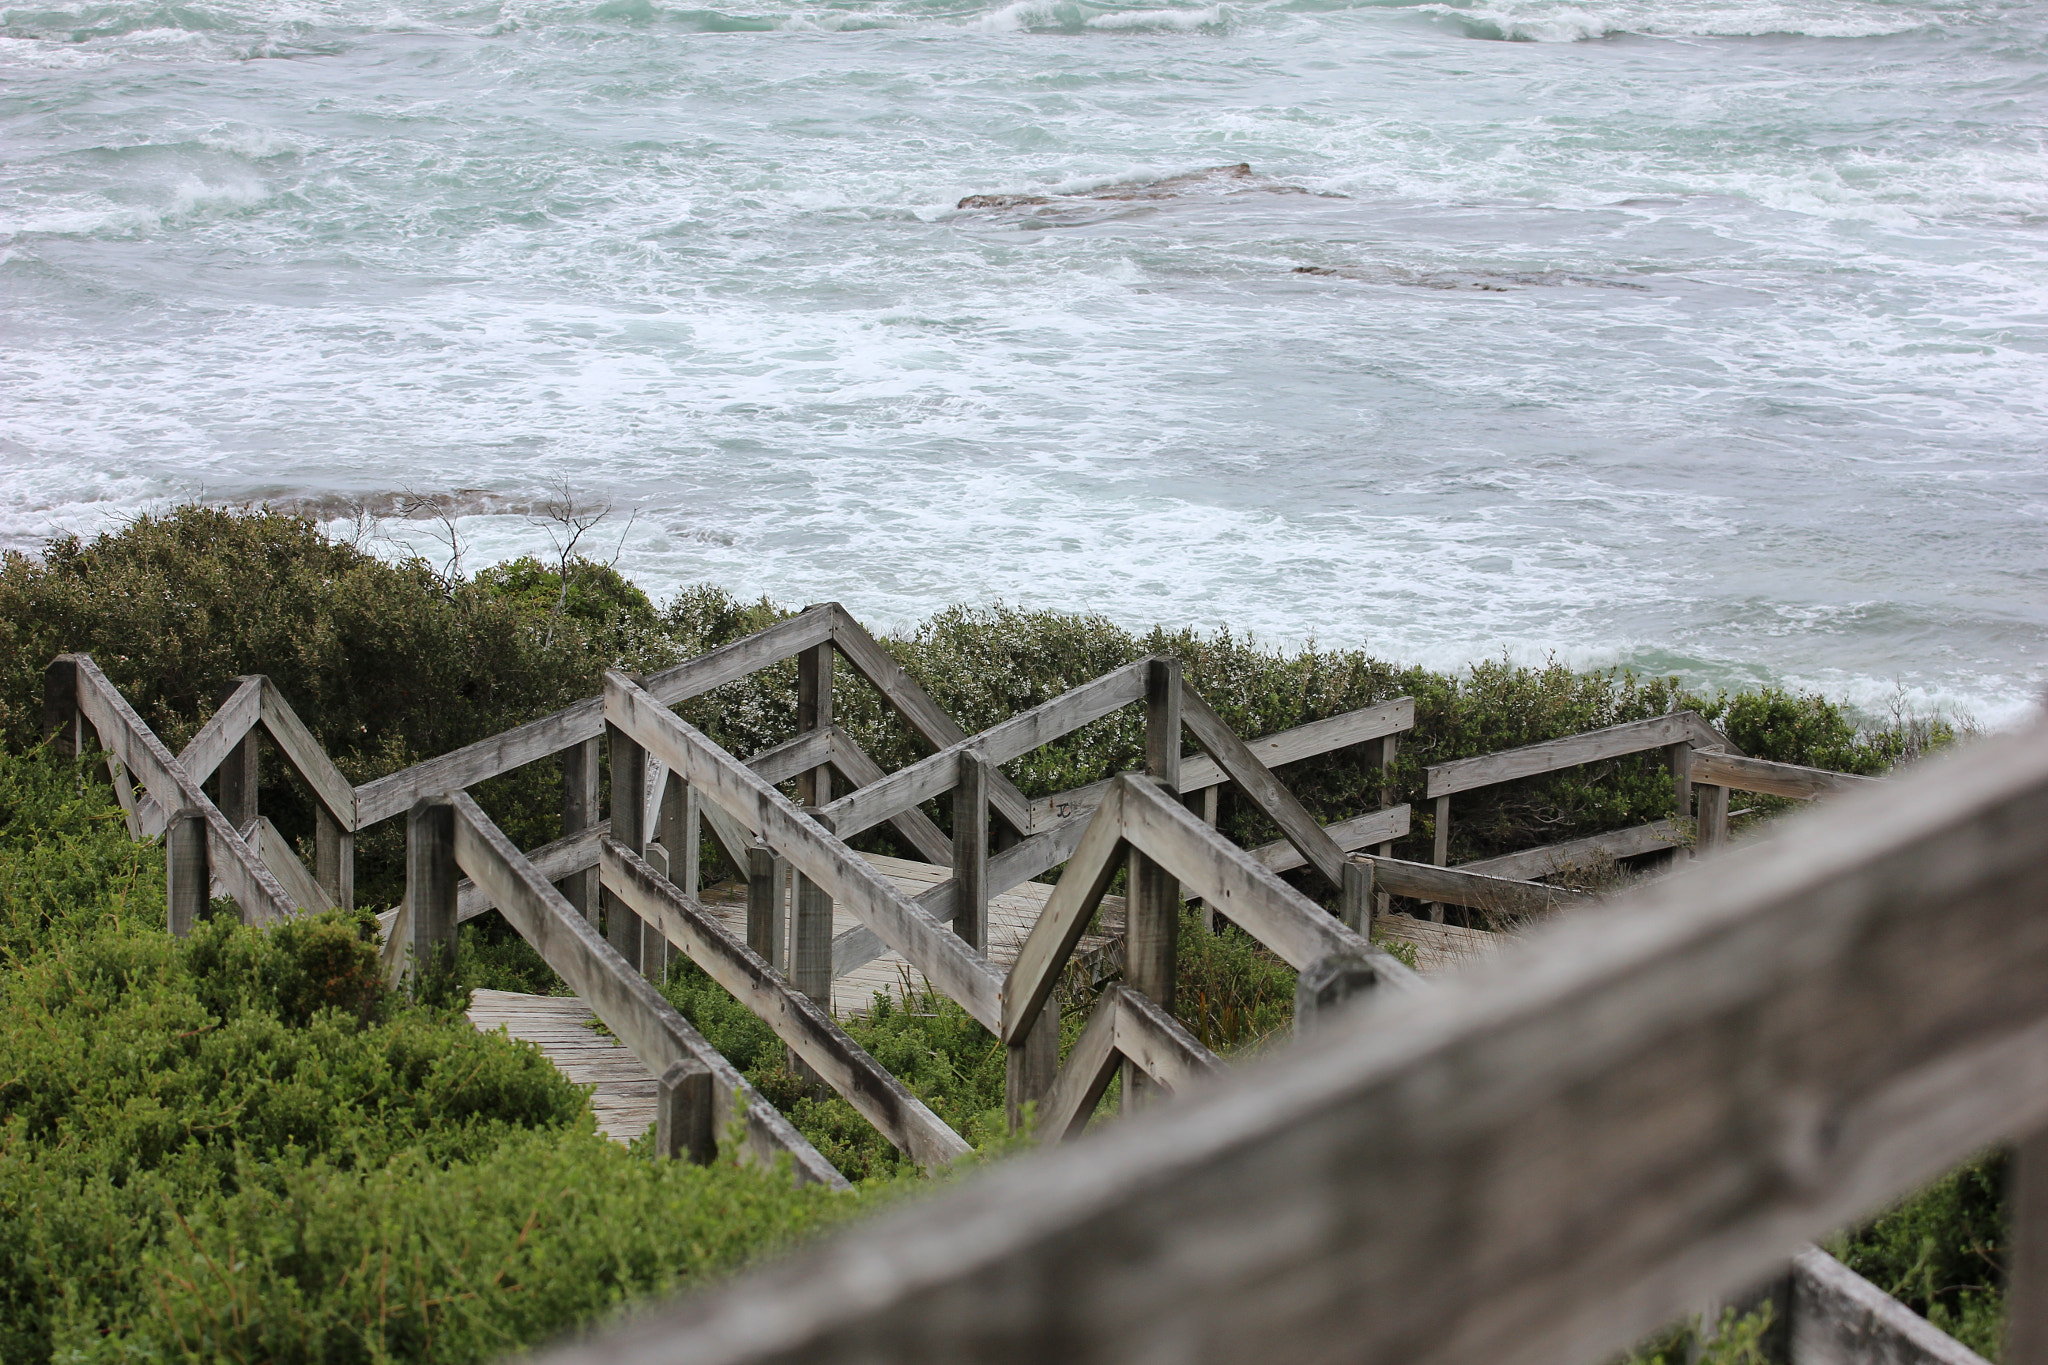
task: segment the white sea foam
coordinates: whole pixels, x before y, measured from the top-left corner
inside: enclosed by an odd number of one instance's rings
[[[1491,655],[1673,669],[1698,682],[1801,682],[1877,706],[1894,693],[2009,721],[2048,683],[2048,483],[2037,454],[2048,411],[2048,202],[2036,85],[2044,24],[2023,7],[1602,0],[1334,8],[1294,1],[1144,8],[1065,0],[670,6],[515,0],[487,12],[442,0],[228,3],[184,29],[149,31],[147,6],[0,21],[0,65],[23,50],[132,69],[114,83],[46,64],[1,90],[0,252],[0,541],[17,547],[191,495],[226,501],[473,490],[460,519],[470,567],[547,543],[517,505],[561,478],[619,508],[621,566],[658,592],[704,578],[798,602],[837,596],[879,624],[907,624],[949,600],[1006,600],[1350,645],[1444,667]],[[1087,196],[1244,161],[1258,176],[1138,201]],[[972,194],[1057,195],[1059,205],[955,210]],[[436,550],[424,526],[390,525],[384,550]],[[248,53],[323,51],[286,74]]]

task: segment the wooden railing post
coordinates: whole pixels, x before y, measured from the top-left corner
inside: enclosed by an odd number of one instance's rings
[[[1133,848],[1129,858],[1124,982],[1170,1013],[1174,1003],[1179,907],[1178,883],[1172,873]],[[1146,678],[1146,773],[1170,796],[1178,796],[1182,737],[1182,666],[1178,659],[1153,659]],[[1142,1070],[1126,1062],[1123,1068],[1123,1101],[1141,1100],[1155,1087]]]
[[[455,850],[455,809],[445,796],[424,796],[408,811],[406,850],[406,900],[412,975],[416,992],[430,976],[449,973],[454,969],[458,922],[457,894],[460,877]]]
[[[746,917],[748,946],[779,972],[788,973],[784,940],[784,909],[782,897],[782,865],[770,848],[758,842],[748,846],[746,857]]]
[[[1347,927],[1369,938],[1373,915],[1374,883],[1373,863],[1369,858],[1363,859],[1356,855],[1347,858],[1343,866],[1340,919]]]
[[[789,979],[791,986],[831,1014],[833,903],[830,893],[799,872],[792,875],[790,924]],[[830,830],[830,820],[815,809],[806,813]]]
[[[833,724],[834,649],[828,641],[797,654],[799,690],[797,728],[800,733],[826,728]],[[832,796],[831,769],[821,764],[798,775],[798,805],[808,807],[821,807],[830,803]]]
[[[1398,734],[1389,734],[1379,739],[1377,759],[1381,774],[1380,804],[1383,809],[1395,806],[1398,793],[1393,783],[1394,766],[1398,756],[1400,738]],[[1377,916],[1387,915],[1391,909],[1390,893],[1380,891],[1375,893],[1372,913]],[[1375,851],[1382,857],[1393,857],[1395,845],[1392,841],[1380,843]]]
[[[655,1151],[661,1157],[687,1160],[700,1165],[710,1165],[716,1155],[713,1115],[714,1101],[711,1071],[704,1063],[691,1057],[674,1062],[657,1081],[657,1094]]]
[[[52,661],[45,670],[42,732],[54,756],[65,759],[76,759],[83,751],[86,722],[78,703],[78,667],[76,661],[66,655]]]
[[[1729,831],[1728,817],[1730,789],[1725,786],[1701,784],[1697,785],[1698,818],[1698,849],[1702,854],[1721,847],[1727,842]]]
[[[1354,953],[1334,952],[1305,967],[1298,975],[1294,1005],[1294,1026],[1297,1034],[1312,1032],[1353,998],[1368,993],[1378,984],[1379,974],[1371,960]]]
[[[1434,799],[1434,838],[1432,863],[1437,866],[1448,866],[1450,822],[1450,796],[1444,795]],[[1426,908],[1431,922],[1442,922],[1445,916],[1442,903],[1430,902]]]
[[[167,873],[167,917],[169,932],[180,938],[189,935],[197,921],[207,917],[210,909],[210,869],[207,846],[207,828],[203,814],[195,808],[183,808],[173,814],[165,828],[165,846]]]
[[[600,757],[598,738],[591,738],[560,751],[563,768],[562,814],[562,834],[565,838],[597,823],[599,816]],[[596,922],[598,911],[597,874],[593,868],[571,874],[556,885],[566,898],[588,921]]]
[[[669,857],[668,878],[688,896],[696,897],[700,888],[702,820],[701,799],[693,787],[678,774],[670,772],[666,778],[659,808],[657,835]]]
[[[1674,798],[1674,820],[1682,822],[1692,819],[1693,788],[1691,779],[1690,762],[1692,747],[1689,742],[1680,742],[1666,746],[1665,753],[1673,784]],[[1675,856],[1683,858],[1682,852]]]
[[[316,800],[315,877],[342,910],[353,909],[354,854],[355,837],[322,802]]]
[[[645,749],[616,726],[607,724],[611,783],[610,797],[612,837],[639,856],[648,842],[646,811],[647,756]],[[599,894],[604,911],[604,930],[608,943],[636,970],[642,966],[642,927],[638,916],[612,896]]]
[[[1054,1084],[1059,1068],[1060,1012],[1056,997],[1048,1002],[1021,1041],[1006,1048],[1005,1108],[1010,1130],[1014,1132],[1023,1126],[1026,1104],[1042,1105]]]
[[[2002,1365],[2048,1365],[2048,1128],[2021,1142],[2013,1153],[2008,1239],[2012,1249],[2008,1271],[2006,1341]]]
[[[228,823],[238,830],[245,828],[259,813],[259,727],[251,727],[228,753],[217,770],[219,799],[216,804]],[[223,704],[241,688],[244,679],[237,678],[230,681],[220,689],[215,702],[216,706]]]
[[[1219,825],[1221,782],[1203,788],[1200,795],[1200,816],[1205,824],[1214,829]],[[1204,898],[1199,902],[1202,928],[1206,933],[1214,933],[1216,929],[1216,919],[1214,907]]]
[[[987,865],[989,853],[989,769],[981,756],[969,750],[959,756],[959,778],[952,792],[953,818],[953,872],[956,885],[955,913],[952,923],[954,931],[985,957],[987,950]]]

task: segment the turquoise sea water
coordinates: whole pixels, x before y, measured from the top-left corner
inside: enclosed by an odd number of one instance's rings
[[[732,0],[712,8],[638,0],[113,1],[0,7],[0,543],[17,546],[188,496],[388,510],[404,492],[450,496],[471,566],[550,543],[531,509],[556,489],[615,512],[586,541],[655,591],[702,577],[795,603],[838,597],[878,625],[991,598],[1346,644],[1441,666],[1495,654],[1671,669],[1706,683],[1775,678],[1882,707],[1894,695],[2008,724],[2048,685],[2048,8],[2035,4],[1632,0],[1120,5],[1068,0]],[[365,534],[433,550],[432,523],[386,518]]]

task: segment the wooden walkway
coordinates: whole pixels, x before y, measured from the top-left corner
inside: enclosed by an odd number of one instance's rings
[[[657,1082],[642,1063],[617,1040],[596,1028],[594,1012],[578,998],[542,996],[495,990],[475,989],[467,1016],[480,1033],[504,1029],[511,1037],[537,1043],[553,1064],[573,1083],[594,1086],[590,1100],[599,1131],[620,1143],[630,1143],[654,1123]]]
[[[481,989],[473,992],[468,1018],[482,1033],[503,1029],[512,1037],[534,1042],[573,1083],[593,1086],[591,1102],[599,1130],[620,1143],[630,1143],[654,1123],[655,1079],[624,1046],[595,1026],[595,1015],[580,999]],[[1053,887],[1028,881],[990,901],[990,959],[1000,970],[1009,968]],[[876,991],[899,995],[909,989],[924,989],[925,983],[898,954],[889,953],[833,982],[833,1013],[841,1019],[868,1009]],[[951,870],[933,864],[871,855],[867,858],[908,896],[918,895],[949,876]],[[745,939],[745,887],[739,883],[708,887],[702,901],[737,938]],[[1123,912],[1122,898],[1105,897],[1101,914],[1109,934],[1084,938],[1076,954],[1084,963],[1112,952],[1120,941]],[[835,935],[859,923],[849,912],[835,912]]]

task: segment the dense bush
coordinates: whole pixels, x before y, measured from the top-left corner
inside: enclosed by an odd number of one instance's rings
[[[1862,1228],[1836,1239],[1829,1249],[1846,1264],[1988,1359],[1998,1361],[2002,1347],[2007,1234],[2007,1157],[1996,1152],[1967,1164],[1898,1204]]]
[[[583,1096],[531,1046],[476,1032],[461,1018],[384,992],[366,918],[332,913],[256,932],[218,915],[181,943],[165,934],[161,849],[130,842],[103,786],[82,782],[72,766],[0,752],[0,932],[9,968],[0,981],[0,1359],[11,1361],[215,1358],[287,1362],[478,1361],[551,1335],[631,1298],[746,1259],[853,1208],[853,1202],[729,1163],[702,1169],[638,1157],[595,1134]]]

